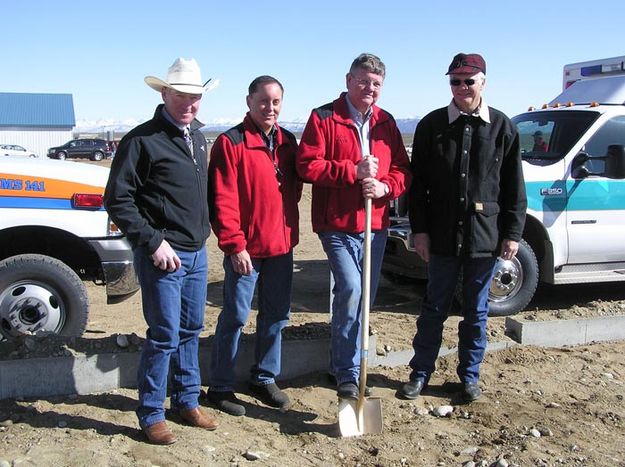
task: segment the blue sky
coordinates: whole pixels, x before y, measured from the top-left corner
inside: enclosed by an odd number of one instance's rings
[[[147,74],[163,78],[176,56],[197,58],[204,78],[219,78],[220,86],[204,97],[200,114],[201,121],[240,120],[246,111],[245,96],[249,82],[258,75],[271,74],[286,86],[281,120],[307,119],[311,109],[335,98],[345,87],[345,74],[353,58],[363,51],[378,54],[388,67],[385,85],[378,104],[398,118],[420,116],[449,102],[450,92],[444,72],[456,52],[480,52],[487,62],[487,84],[485,96],[489,104],[513,115],[548,101],[560,92],[563,64],[625,54],[624,2],[604,1],[585,2],[571,1],[417,1],[283,1],[263,2],[231,0],[227,2],[103,1],[7,1],[3,7],[0,88],[1,92],[33,92],[72,93],[77,120],[146,120],[161,97],[142,81]]]

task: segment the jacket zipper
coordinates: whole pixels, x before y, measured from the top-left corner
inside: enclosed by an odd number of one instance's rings
[[[283,174],[278,165],[276,161],[276,155],[279,145],[271,149],[267,148],[270,155],[271,161],[273,165],[275,170],[278,187],[279,194],[282,199],[282,203],[283,235],[284,245],[289,244],[287,240],[286,225],[286,219],[285,204],[283,194],[280,188],[282,184],[281,181]]]

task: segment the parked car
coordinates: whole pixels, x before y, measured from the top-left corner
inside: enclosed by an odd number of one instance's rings
[[[112,155],[108,142],[102,139],[76,139],[68,142],[61,146],[49,148],[48,151],[48,158],[63,160],[67,158],[88,158],[95,161],[99,161]]]
[[[0,155],[5,156],[13,156],[24,157],[37,158],[38,155],[31,151],[29,151],[23,147],[19,145],[7,144],[2,144],[0,147]]]

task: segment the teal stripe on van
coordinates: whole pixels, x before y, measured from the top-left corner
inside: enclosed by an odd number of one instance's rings
[[[528,202],[528,208],[535,211],[562,211],[566,209],[571,211],[616,210],[625,210],[625,180],[588,179],[578,180],[536,181],[526,183],[526,187]]]

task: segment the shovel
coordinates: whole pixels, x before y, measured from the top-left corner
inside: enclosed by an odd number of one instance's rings
[[[378,434],[382,432],[383,426],[381,400],[377,398],[365,398],[365,393],[368,357],[369,333],[370,292],[371,260],[371,209],[372,203],[371,198],[365,198],[365,229],[363,261],[361,307],[362,318],[361,327],[361,356],[360,363],[359,396],[357,400],[339,399],[339,426],[341,437],[359,436],[365,434]]]

